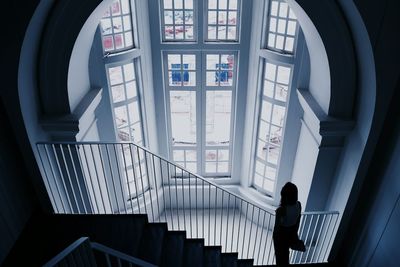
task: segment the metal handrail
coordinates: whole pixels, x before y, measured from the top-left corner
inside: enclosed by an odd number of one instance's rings
[[[90,242],[89,237],[81,237],[68,246],[62,251],[42,266],[45,267],[50,267],[67,264],[68,266],[68,257],[73,257],[74,261],[79,260],[86,262],[89,258],[95,262],[97,262],[93,254],[93,250],[96,250],[104,254],[109,267],[111,265],[110,256],[111,256],[117,259],[120,267],[121,261],[129,263],[130,265],[134,264],[135,266],[148,267],[157,267],[155,265],[134,257],[113,249],[104,245],[94,242]],[[74,252],[79,250],[79,253],[75,253],[75,255],[71,256]]]
[[[117,145],[124,144],[133,145],[147,152],[153,156],[157,157],[159,159],[163,160],[172,165],[179,168],[193,176],[207,183],[216,187],[220,190],[224,191],[224,192],[234,196],[247,203],[253,205],[262,210],[272,215],[275,215],[270,211],[261,207],[255,203],[245,199],[241,196],[233,192],[228,191],[216,183],[208,180],[203,177],[193,173],[182,166],[178,164],[152,152],[148,149],[135,143],[126,141],[116,142],[90,142],[86,141],[82,142],[64,142],[57,141],[55,142],[37,142],[37,145],[54,145],[52,144],[61,145],[97,145],[101,144],[106,145],[110,145],[114,144]]]
[[[46,187],[56,213],[132,213],[147,214],[150,222],[166,222],[170,230],[185,230],[189,238],[204,238],[206,245],[221,245],[224,252],[239,252],[239,258],[253,258],[256,264],[274,264],[272,236],[275,216],[272,212],[213,182],[188,170],[182,166],[154,153],[147,149],[131,142],[38,142],[37,147]],[[310,249],[307,253],[291,253],[291,263],[321,262],[326,261],[339,215],[338,211],[313,211],[302,213],[299,235]]]

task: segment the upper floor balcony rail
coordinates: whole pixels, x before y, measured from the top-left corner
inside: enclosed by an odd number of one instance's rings
[[[275,220],[274,212],[258,205],[245,198],[193,173],[169,160],[153,153],[147,149],[132,143],[118,142],[39,142],[37,146],[42,174],[55,213],[76,214],[147,214],[150,222],[167,222],[169,230],[185,230],[188,238],[204,238],[205,245],[222,247],[222,252],[238,252],[240,258],[253,258],[256,265],[274,264],[274,252],[272,238],[272,231]],[[299,230],[299,237],[304,240],[308,250],[303,253],[291,252],[290,259],[291,263],[314,263],[327,261],[335,232],[339,215],[339,212],[303,212]]]

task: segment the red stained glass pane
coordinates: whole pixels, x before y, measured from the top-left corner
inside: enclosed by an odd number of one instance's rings
[[[121,10],[120,9],[120,5],[119,1],[117,1],[113,3],[111,8],[112,10],[112,14],[115,15],[120,14]]]
[[[103,39],[103,45],[105,51],[106,49],[106,51],[114,49],[113,39],[112,36],[104,36]]]
[[[115,42],[115,47],[118,49],[123,47],[123,39],[122,34],[117,34],[114,36]]]

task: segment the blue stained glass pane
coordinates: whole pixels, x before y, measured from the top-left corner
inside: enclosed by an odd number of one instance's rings
[[[179,70],[173,70],[172,73],[172,81],[175,82],[188,82],[189,80],[189,73],[187,70],[189,66],[189,64],[183,64],[183,69],[186,70],[182,72]],[[181,68],[181,64],[171,64],[172,69],[179,69]]]
[[[225,63],[220,63],[222,64],[216,64],[216,68],[222,70],[218,72],[217,70],[215,73],[216,75],[215,80],[216,82],[220,81],[221,82],[227,82],[230,74],[228,70],[229,68],[229,64]]]

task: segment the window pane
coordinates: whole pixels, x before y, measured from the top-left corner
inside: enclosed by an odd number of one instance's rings
[[[196,145],[196,97],[195,92],[191,91],[170,91],[170,99],[171,119],[172,141],[174,146],[185,145]]]
[[[117,66],[119,67],[112,67],[108,69],[109,73],[109,81],[111,85],[119,84],[123,82],[122,70],[121,66]]]
[[[184,161],[184,152],[186,151],[182,150],[174,150],[173,153],[173,160],[176,161]]]
[[[230,133],[231,109],[232,93],[229,91],[207,91],[206,96],[206,145],[229,145],[230,141]]]
[[[227,173],[229,170],[229,166],[228,162],[218,162],[218,168],[217,172],[220,173]]]
[[[118,129],[119,128],[123,127],[128,125],[128,118],[127,111],[125,106],[121,106],[123,107],[117,107],[114,109],[115,113],[115,118]]]
[[[187,150],[185,151],[186,161],[196,161],[197,159],[197,151],[195,150]]]
[[[133,80],[135,77],[133,65],[133,63],[128,63],[130,64],[126,64],[123,66],[124,70],[125,81]]]
[[[124,87],[123,85],[119,85],[111,87],[112,94],[114,103],[125,100],[125,96]]]

